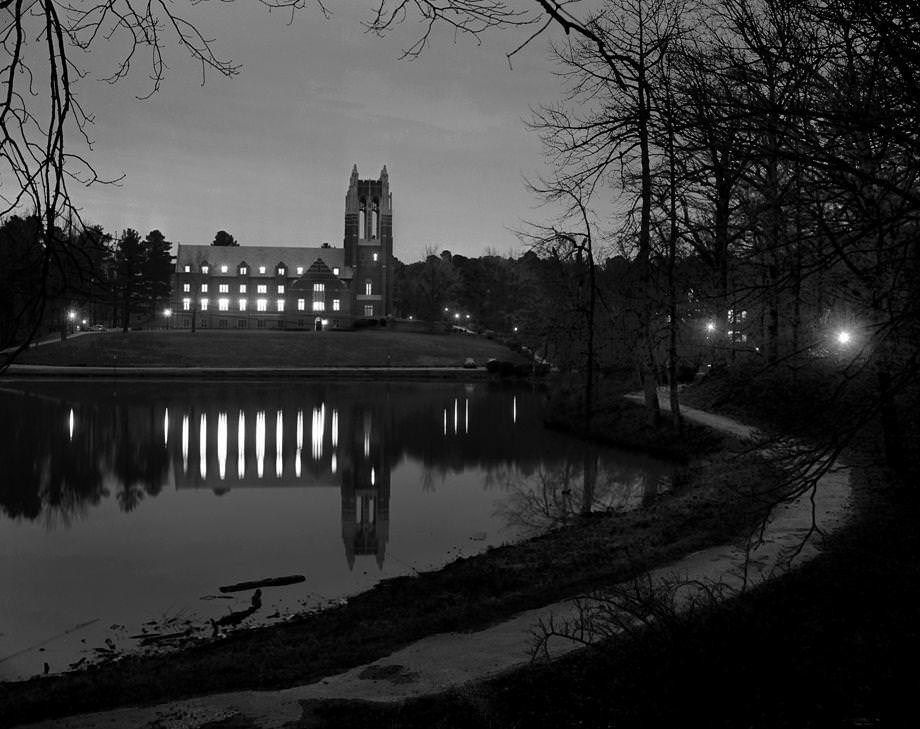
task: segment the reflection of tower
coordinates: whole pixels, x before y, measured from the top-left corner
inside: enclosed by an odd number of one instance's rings
[[[352,432],[364,441],[360,445],[354,440],[350,441],[351,453],[342,472],[342,534],[349,568],[353,569],[356,555],[375,555],[378,567],[383,568],[389,531],[390,467],[385,455],[382,432],[373,433],[371,414],[365,412],[363,434],[359,436],[359,428],[354,428]]]

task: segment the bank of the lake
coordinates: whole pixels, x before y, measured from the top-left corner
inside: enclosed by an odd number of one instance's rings
[[[13,723],[129,704],[154,702],[198,694],[246,688],[275,688],[307,682],[381,657],[415,640],[434,633],[479,628],[529,608],[627,579],[654,565],[666,563],[683,554],[739,536],[761,515],[736,488],[735,483],[776,484],[781,475],[757,456],[729,457],[711,454],[685,473],[677,490],[638,512],[593,515],[521,544],[500,547],[474,557],[459,560],[436,572],[388,580],[340,606],[271,628],[244,631],[167,656],[125,659],[117,663],[67,675],[0,686],[1,714]],[[733,449],[739,444],[719,443]]]

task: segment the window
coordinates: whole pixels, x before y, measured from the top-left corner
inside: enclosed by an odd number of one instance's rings
[[[239,293],[243,294],[247,293],[247,285],[245,284],[240,284],[239,287]]]
[[[222,274],[226,274],[228,271],[228,266],[226,265],[221,265],[220,267],[220,271]]]
[[[297,310],[300,311],[304,311],[305,309],[305,299],[301,298],[297,298]]]
[[[322,283],[314,283],[313,288],[314,293],[324,293],[324,284]]]
[[[183,286],[183,292],[187,293],[191,291],[191,287],[190,283],[184,283]]]
[[[312,310],[315,312],[320,312],[325,311],[325,305],[324,301],[320,300],[314,300],[312,306]]]
[[[201,268],[201,273],[204,274],[208,274],[209,272],[209,266],[207,265],[202,265]]]
[[[229,298],[222,297],[218,299],[218,309],[221,311],[229,311]]]
[[[285,300],[283,299],[278,299],[276,303],[278,313],[279,312],[283,312],[285,308]]]
[[[185,273],[190,273],[191,269],[190,265],[186,264],[185,266],[184,264],[183,271]]]
[[[378,254],[379,253],[375,252],[372,254],[373,262],[377,262],[378,260]]]
[[[263,298],[259,298],[257,301],[257,311],[262,312],[267,311],[267,300]]]
[[[207,311],[208,307],[209,299],[205,297],[200,299],[200,307],[202,311]]]
[[[299,265],[296,269],[297,276],[298,275],[302,275],[304,271],[304,267],[300,266]]]
[[[247,328],[247,324],[248,324],[247,320],[243,319],[239,319],[237,322],[237,327],[240,328]]]
[[[333,311],[339,311],[340,309],[340,300],[338,299],[333,299],[332,303],[332,307]]]
[[[336,276],[338,276],[340,272],[340,271],[339,267],[333,267],[333,274]]]
[[[265,274],[266,270],[266,267],[264,266],[259,266],[258,269],[259,274]]]
[[[263,284],[259,284],[261,285],[257,285],[257,293],[260,294],[266,294],[267,292],[267,285]]]
[[[365,294],[368,295],[372,295],[372,283],[370,280],[366,280],[365,283]]]
[[[285,286],[283,285],[278,285],[277,288],[277,293],[283,295],[285,292]]]
[[[248,268],[245,266],[241,266],[239,270],[239,274],[242,275],[247,275],[248,273]]]
[[[203,293],[207,293],[208,291],[208,284],[206,283],[202,283],[200,287],[201,292]]]
[[[228,293],[229,291],[229,285],[227,284],[219,284],[219,293]]]
[[[368,317],[372,317],[374,314],[374,309],[373,305],[365,305],[364,308],[364,316]]]
[[[182,307],[184,311],[190,311],[191,309],[191,298],[183,298],[182,301]]]
[[[239,311],[244,313],[247,309],[247,299],[245,298],[240,298],[239,301]]]
[[[223,318],[219,320],[219,327],[222,328],[226,328],[227,326],[227,320]]]
[[[283,267],[279,267],[277,270],[277,275],[282,276],[286,275],[286,269]]]

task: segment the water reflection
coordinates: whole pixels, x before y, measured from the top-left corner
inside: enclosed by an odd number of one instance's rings
[[[623,461],[544,430],[540,424],[541,398],[535,394],[480,385],[428,384],[252,384],[243,389],[230,383],[166,384],[46,383],[25,392],[0,391],[0,404],[9,415],[0,425],[0,457],[7,471],[0,487],[0,511],[13,519],[44,520],[48,525],[66,524],[108,496],[111,487],[120,510],[130,513],[165,487],[176,490],[209,489],[221,495],[243,487],[323,487],[339,489],[341,504],[341,535],[349,568],[359,555],[369,555],[382,567],[390,537],[391,475],[404,458],[422,464],[421,490],[432,492],[445,474],[473,470],[485,473],[483,488],[496,490],[498,515],[518,532],[542,530],[592,510],[631,508],[656,490],[666,468],[647,461]],[[309,458],[304,451],[306,413],[310,413]]]

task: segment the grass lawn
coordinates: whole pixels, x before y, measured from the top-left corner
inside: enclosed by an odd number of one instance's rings
[[[458,367],[470,356],[481,366],[490,358],[519,361],[520,357],[501,344],[482,337],[447,334],[410,333],[390,330],[328,331],[225,332],[207,330],[194,333],[187,331],[145,331],[92,333],[33,348],[16,360],[17,364],[31,364],[100,367],[160,366],[183,367],[320,367],[339,366],[352,367],[383,366]]]

